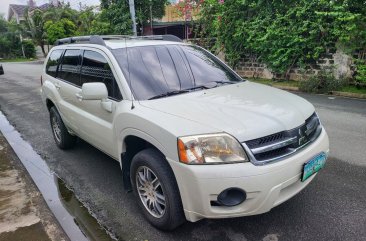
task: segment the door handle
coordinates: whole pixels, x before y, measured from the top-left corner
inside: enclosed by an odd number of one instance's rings
[[[83,98],[81,94],[82,93],[76,93],[75,95],[78,100],[81,101],[83,100]]]
[[[58,91],[61,87],[61,85],[57,83],[55,85],[56,89],[58,89]]]

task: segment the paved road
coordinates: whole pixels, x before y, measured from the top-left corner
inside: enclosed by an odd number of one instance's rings
[[[40,83],[39,79],[41,66],[34,64],[4,64],[6,76],[0,76],[0,108],[25,139],[29,141],[36,151],[43,156],[51,168],[73,188],[77,196],[87,205],[102,224],[107,227],[121,239],[128,240],[241,240],[366,240],[366,232],[366,101],[300,94],[315,105],[329,134],[331,142],[331,154],[326,167],[306,189],[292,199],[277,207],[267,214],[250,217],[220,220],[203,220],[196,223],[187,223],[173,232],[160,232],[149,225],[138,211],[132,194],[126,194],[122,188],[122,177],[119,164],[81,140],[75,149],[65,152],[60,150],[55,146],[49,126],[48,115],[41,103],[39,93]]]

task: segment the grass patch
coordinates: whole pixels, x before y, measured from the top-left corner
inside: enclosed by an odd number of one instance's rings
[[[346,86],[341,89],[339,90],[342,92],[356,93],[359,94],[366,94],[366,87],[362,87],[350,86]]]
[[[37,60],[33,58],[27,59],[29,58],[15,58],[13,59],[0,59],[0,63],[9,62],[27,62]]]

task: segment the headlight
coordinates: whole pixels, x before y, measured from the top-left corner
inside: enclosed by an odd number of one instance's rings
[[[236,139],[229,135],[224,133],[218,134],[212,134],[192,136],[182,137],[178,138],[178,149],[180,161],[187,164],[213,164],[230,163],[247,162],[248,158],[245,153],[243,148],[239,142]]]

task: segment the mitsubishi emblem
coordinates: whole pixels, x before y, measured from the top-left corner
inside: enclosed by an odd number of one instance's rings
[[[299,134],[298,145],[301,146],[304,144],[305,144],[306,140],[306,135],[304,131],[300,128],[299,129]]]

